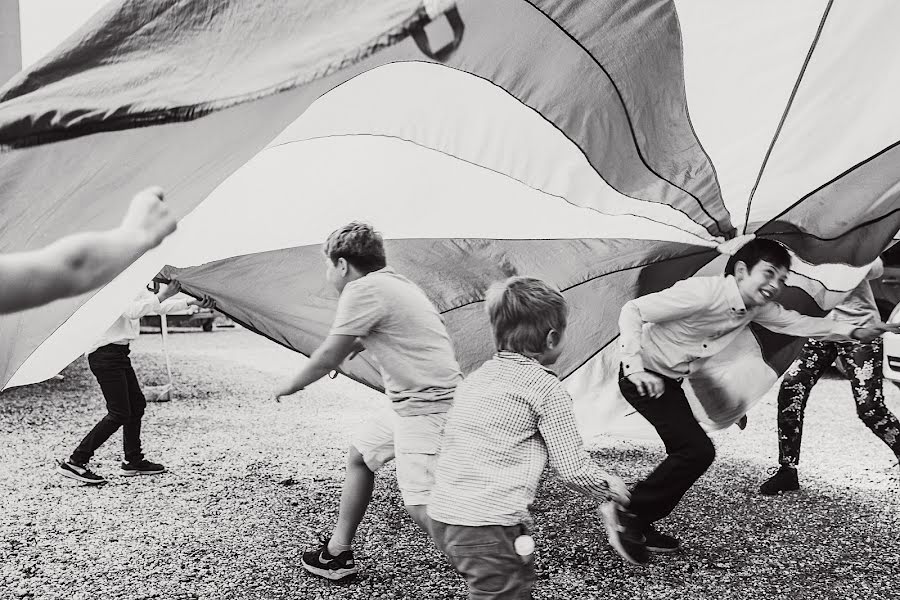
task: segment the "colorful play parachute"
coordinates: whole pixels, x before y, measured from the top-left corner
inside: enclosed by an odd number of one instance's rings
[[[337,298],[325,283],[321,244],[329,232],[352,219],[370,220],[386,235],[390,264],[422,286],[443,314],[466,372],[478,366],[493,351],[482,301],[488,283],[515,273],[538,276],[558,285],[572,305],[568,347],[557,367],[574,395],[581,425],[588,436],[603,430],[622,412],[615,392],[617,317],[623,302],[699,272],[722,272],[721,243],[746,233],[775,238],[787,244],[798,257],[784,304],[810,314],[823,314],[857,283],[900,228],[900,36],[900,4],[891,0],[771,0],[737,3],[714,0],[470,0],[453,3],[416,0],[287,0],[252,3],[235,0],[135,0],[112,3],[53,53],[0,89],[0,252],[34,249],[73,231],[110,227],[119,220],[133,191],[159,184],[182,219],[177,233],[99,292],[0,319],[0,376],[7,387],[46,379],[75,358],[112,322],[135,291],[163,267],[192,294],[212,294],[221,309],[259,334],[308,355],[326,335]],[[699,366],[691,384],[707,401],[695,409],[712,428],[728,426],[771,386],[797,350],[796,341],[758,328],[739,339],[723,354]],[[364,355],[346,364],[345,374],[377,389],[381,377]]]

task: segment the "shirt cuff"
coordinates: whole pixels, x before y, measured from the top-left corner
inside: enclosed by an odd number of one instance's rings
[[[634,373],[645,371],[644,365],[640,355],[631,355],[629,356],[624,356],[621,361],[623,372],[626,377]]]

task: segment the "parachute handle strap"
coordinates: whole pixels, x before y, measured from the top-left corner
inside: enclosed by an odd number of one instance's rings
[[[440,62],[445,62],[458,47],[460,45],[465,27],[463,22],[456,7],[453,6],[443,13],[451,28],[453,35],[453,40],[443,47],[437,50],[432,49],[426,32],[423,24],[416,25],[411,31],[412,36],[417,46],[421,52],[430,58]]]

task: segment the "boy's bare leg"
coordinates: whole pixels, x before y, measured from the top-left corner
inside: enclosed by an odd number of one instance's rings
[[[416,524],[427,534],[431,537],[430,519],[427,515],[427,505],[404,505],[407,511],[413,519]]]
[[[356,448],[351,446],[347,458],[346,473],[341,496],[338,520],[328,544],[328,550],[333,556],[350,548],[358,527],[364,516],[373,493],[375,475],[366,464],[362,456]]]

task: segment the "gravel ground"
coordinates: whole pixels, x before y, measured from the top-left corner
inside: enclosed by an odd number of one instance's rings
[[[176,333],[170,337],[177,389],[173,402],[149,405],[143,435],[148,458],[164,462],[171,471],[157,477],[127,478],[117,474],[121,441],[118,433],[98,453],[91,465],[111,480],[105,487],[85,487],[54,474],[53,460],[64,457],[103,413],[102,395],[82,358],[65,370],[65,379],[6,391],[0,398],[0,598],[233,599],[466,598],[463,584],[404,513],[391,469],[377,478],[374,500],[358,537],[357,556],[363,570],[353,583],[333,584],[308,576],[299,566],[299,556],[318,530],[329,530],[335,519],[347,434],[381,396],[344,379],[327,380],[278,405],[264,400],[272,378],[303,360],[259,337],[239,329],[206,333]],[[684,550],[643,567],[626,566],[608,546],[591,504],[547,475],[535,506],[538,578],[535,599],[651,598],[900,598],[900,477],[889,452],[856,418],[847,382],[827,378],[815,389],[808,412],[801,469],[802,492],[777,498],[760,498],[754,491],[776,461],[774,390],[751,415],[748,429],[715,436],[719,458],[663,527],[683,538]],[[660,445],[609,441],[592,452],[608,469],[634,482],[663,457]],[[147,385],[161,381],[164,371],[158,336],[144,335],[134,346],[132,357],[140,379]],[[886,386],[890,406],[900,414],[900,390]]]

